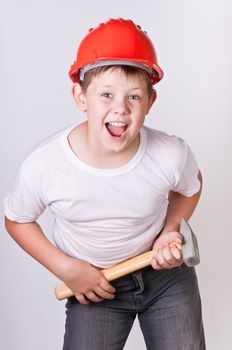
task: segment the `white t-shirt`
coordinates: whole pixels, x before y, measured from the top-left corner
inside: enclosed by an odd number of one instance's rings
[[[11,191],[5,199],[5,215],[11,220],[21,223],[34,222],[43,212],[47,205],[54,215],[55,220],[53,237],[56,245],[69,256],[75,257],[86,260],[98,267],[105,268],[151,249],[155,238],[164,225],[168,203],[168,195],[170,190],[178,192],[188,197],[199,191],[200,183],[197,177],[198,173],[198,166],[188,144],[182,139],[148,127],[144,125],[140,132],[140,144],[136,154],[126,165],[113,169],[101,169],[90,166],[79,159],[71,149],[67,137],[74,126],[56,134],[38,146],[22,163]]]

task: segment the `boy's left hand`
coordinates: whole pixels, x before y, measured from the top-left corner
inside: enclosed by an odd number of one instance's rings
[[[181,245],[182,241],[182,237],[180,233],[176,231],[171,231],[173,232],[162,232],[160,236],[156,239],[153,246],[153,250],[157,251],[157,253],[152,260],[152,264],[151,262],[152,267],[156,270],[167,269],[172,269],[172,268],[181,266],[183,262],[182,254],[181,250],[180,250],[174,245],[170,247],[169,245],[173,242],[175,242]]]

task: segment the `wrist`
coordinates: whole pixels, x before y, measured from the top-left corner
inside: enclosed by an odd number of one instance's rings
[[[176,231],[179,232],[180,228],[180,222],[176,222],[178,221],[174,222],[166,222],[163,228],[162,229],[160,234],[168,232]]]
[[[60,271],[58,278],[62,280],[71,279],[76,276],[79,272],[81,272],[83,260],[76,258],[68,256],[67,255],[63,262]]]

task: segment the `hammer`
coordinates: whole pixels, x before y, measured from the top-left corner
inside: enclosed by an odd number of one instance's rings
[[[150,251],[142,254],[128,260],[122,262],[113,266],[113,267],[101,270],[101,272],[108,281],[112,281],[128,274],[134,272],[150,265],[152,261],[152,258],[158,253],[154,250]],[[200,260],[198,246],[196,236],[187,222],[184,218],[182,218],[180,228],[180,233],[183,237],[183,241],[182,245],[172,242],[169,245],[170,247],[174,245],[180,250],[182,250],[182,254],[183,260],[186,265],[190,267],[199,264]],[[72,291],[64,284],[55,287],[55,294],[57,299],[60,300],[70,297],[74,295]]]

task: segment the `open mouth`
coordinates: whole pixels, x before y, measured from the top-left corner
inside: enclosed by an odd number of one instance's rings
[[[128,125],[126,123],[118,122],[106,122],[105,125],[110,135],[114,137],[119,138],[124,134],[127,129]]]

